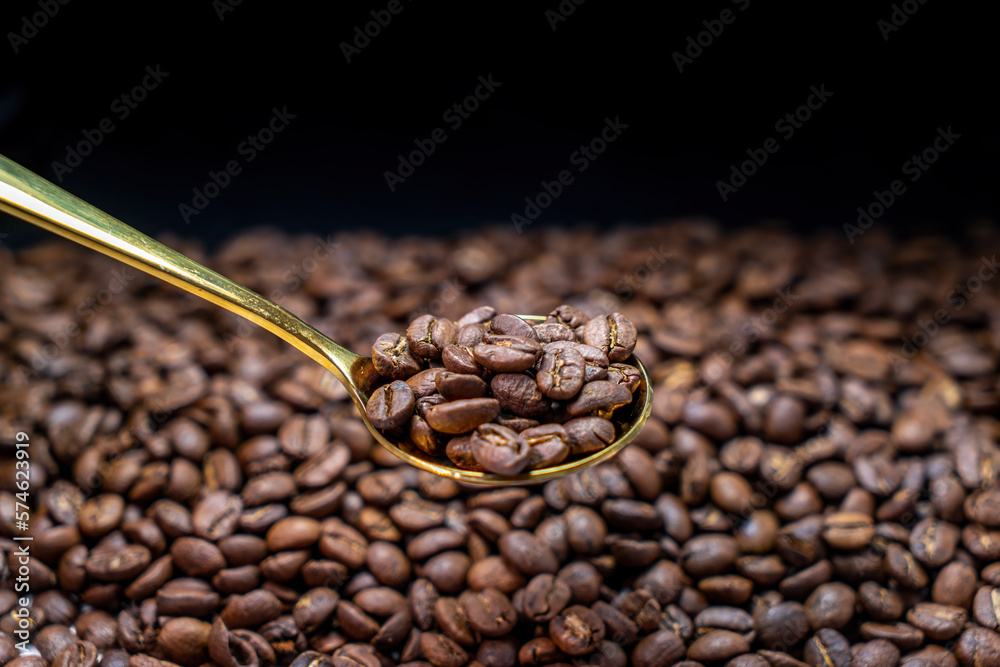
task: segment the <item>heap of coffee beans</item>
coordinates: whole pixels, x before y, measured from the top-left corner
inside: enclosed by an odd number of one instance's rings
[[[636,327],[620,312],[591,318],[572,305],[564,304],[553,310],[542,323],[533,325],[512,314],[499,314],[490,306],[476,308],[454,322],[427,313],[413,320],[404,335],[388,333],[379,337],[371,349],[374,368],[389,381],[374,391],[367,405],[368,420],[404,445],[434,458],[444,454],[459,468],[508,475],[558,465],[569,457],[601,450],[616,439],[615,411],[630,405],[642,378],[637,368],[626,363],[636,345]]]
[[[1000,373],[1000,277],[996,277],[997,227],[981,224],[954,238],[891,239],[875,224],[852,243],[832,235],[805,239],[767,227],[727,233],[702,220],[615,229],[479,229],[451,238],[397,239],[363,231],[324,239],[254,229],[213,252],[176,238],[168,244],[278,302],[357,353],[368,355],[378,337],[426,315],[452,323],[486,302],[501,312],[548,313],[567,303],[593,319],[619,312],[637,327],[635,352],[651,376],[654,409],[645,429],[612,460],[536,487],[482,489],[414,470],[374,442],[346,391],[332,375],[281,341],[194,297],[61,239],[16,251],[16,232],[0,245],[0,641],[3,667],[337,666],[488,667],[594,665],[612,667],[990,666],[1000,664]],[[30,438],[30,491],[19,499],[15,443],[18,431]],[[29,505],[28,531],[17,526],[18,501]],[[17,657],[22,629],[34,654]]]

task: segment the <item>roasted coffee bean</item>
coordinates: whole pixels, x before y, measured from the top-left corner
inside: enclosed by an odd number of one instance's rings
[[[423,656],[435,667],[462,667],[468,660],[468,654],[457,642],[445,635],[433,632],[425,632],[420,635],[420,649]]]
[[[484,469],[472,453],[471,434],[467,434],[454,437],[449,440],[445,450],[447,457],[459,468],[469,470],[482,471]]]
[[[576,396],[567,406],[569,413],[575,417],[591,414],[599,416],[608,416],[616,409],[631,402],[632,396],[627,387],[609,381],[595,381],[585,384]]]
[[[472,355],[477,363],[490,370],[500,373],[516,373],[525,371],[534,366],[541,354],[541,345],[535,340],[527,337],[511,335],[489,334],[483,338],[482,342],[472,348]]]
[[[463,325],[459,324],[455,344],[466,347],[471,347],[479,343],[486,334],[490,332],[488,320],[487,321],[476,323],[471,323]]]
[[[892,621],[901,618],[904,612],[904,604],[900,595],[895,591],[887,589],[872,581],[862,583],[858,590],[858,597],[866,612],[878,621]]]
[[[129,545],[120,550],[92,551],[86,562],[86,571],[92,577],[101,581],[120,582],[132,579],[144,570],[150,564],[151,556],[148,548],[138,545]]]
[[[214,541],[234,533],[238,526],[240,516],[244,508],[240,497],[227,491],[218,490],[207,492],[195,506],[192,515],[192,524],[195,536]]]
[[[628,388],[630,392],[634,392],[642,383],[642,377],[640,371],[635,367],[631,365],[622,363],[609,364],[607,379]]]
[[[759,510],[751,513],[737,530],[736,539],[744,553],[768,553],[772,551],[780,529],[780,520],[773,512],[766,510]]]
[[[80,508],[78,525],[80,532],[89,537],[102,537],[118,526],[121,521],[125,505],[124,499],[121,495],[102,494],[84,502]]]
[[[627,360],[636,346],[637,334],[635,327],[626,317],[619,313],[614,313],[608,316],[591,319],[584,327],[583,343],[597,348],[607,355],[610,362],[622,362]]]
[[[172,556],[166,555],[154,561],[139,575],[132,582],[124,591],[127,596],[134,599],[144,599],[153,596],[173,575],[173,569]]]
[[[436,379],[441,374],[447,372],[445,368],[428,368],[406,379],[406,384],[410,387],[417,399],[428,396],[437,392]]]
[[[386,333],[377,338],[372,348],[372,360],[376,370],[381,374],[394,380],[405,380],[421,370],[419,362],[413,355],[405,337],[394,333]]]
[[[551,407],[551,401],[545,397],[533,378],[527,375],[514,373],[502,373],[493,377],[490,383],[490,387],[501,408],[506,411],[527,418],[540,418],[548,413]]]
[[[416,398],[411,388],[404,382],[397,380],[391,383],[378,388],[372,395],[367,404],[366,413],[369,419],[376,428],[385,429],[393,429],[398,428],[406,424],[414,412]]]
[[[82,639],[90,642],[100,651],[105,651],[117,645],[118,633],[118,624],[112,616],[104,611],[97,610],[81,614],[76,620],[75,625],[78,636]]]
[[[900,650],[892,643],[882,638],[861,644],[856,644],[852,649],[854,667],[878,667],[884,665],[898,665],[900,660]]]
[[[914,650],[924,642],[924,634],[920,629],[905,623],[884,624],[869,622],[861,623],[860,630],[862,637],[867,640],[885,639],[893,643],[902,651]]]
[[[543,352],[549,352],[557,350],[570,348],[578,352],[584,359],[585,365],[583,382],[587,383],[599,380],[604,380],[608,375],[609,361],[606,353],[597,347],[572,341],[555,341],[544,346]]]
[[[906,617],[908,622],[922,631],[929,638],[935,640],[947,640],[957,635],[962,629],[968,617],[967,612],[961,608],[927,602],[920,602],[907,612]]]
[[[67,647],[75,644],[77,638],[68,626],[62,625],[49,625],[39,631],[35,637],[33,643],[41,655],[46,661],[51,662]]]
[[[532,469],[546,468],[557,465],[563,461],[569,454],[569,436],[565,428],[559,424],[548,424],[526,429],[520,432],[520,436],[524,439],[529,448],[528,467]]]
[[[471,431],[480,425],[489,422],[499,414],[500,405],[496,398],[472,398],[443,403],[428,408],[423,416],[429,425],[437,432],[451,434],[461,434]]]
[[[519,433],[531,428],[541,425],[539,421],[535,419],[530,419],[525,417],[513,416],[504,413],[500,413],[494,422],[512,429]]]
[[[449,345],[442,350],[441,360],[446,370],[460,374],[470,374],[482,377],[490,374],[476,359],[472,352],[471,347],[456,345]]]
[[[580,417],[569,421],[563,425],[568,436],[568,441],[571,454],[584,454],[602,449],[615,440],[615,428],[613,423],[600,417]]]
[[[874,524],[871,517],[857,512],[837,512],[826,517],[823,532],[823,539],[832,547],[843,550],[854,550],[863,548],[870,543],[875,534]]]
[[[493,588],[487,588],[481,591],[467,591],[462,594],[459,601],[470,626],[482,635],[488,637],[501,637],[510,633],[513,629],[517,620],[517,614],[507,597],[499,591]]]
[[[954,649],[955,653],[962,665],[978,667],[980,665],[1000,664],[1000,634],[988,629],[973,626],[965,630],[957,641]]]
[[[562,613],[552,619],[549,624],[549,635],[562,652],[571,656],[579,656],[592,652],[605,635],[605,625],[600,616],[590,608],[579,605],[575,605],[565,609]]]
[[[785,525],[780,531],[775,543],[776,552],[788,563],[797,567],[805,567],[821,559],[825,554],[825,548],[820,537],[825,523],[821,516],[810,516]]]
[[[213,590],[208,583],[198,579],[175,579],[168,582],[156,592],[155,598],[157,610],[161,615],[178,616],[203,616],[215,610],[218,605],[220,598],[219,594]]]
[[[818,587],[830,581],[834,576],[834,567],[830,560],[823,560],[799,570],[781,581],[778,588],[782,595],[794,599],[805,599],[816,591]]]
[[[685,424],[709,437],[721,442],[728,440],[736,435],[737,427],[734,415],[720,402],[709,400],[693,401],[689,400],[685,404],[683,410],[683,417]]]
[[[592,509],[577,505],[569,506],[563,516],[565,520],[566,537],[569,547],[579,555],[599,555],[604,548],[607,534],[607,527],[601,516]]]
[[[620,644],[633,644],[638,636],[638,625],[618,609],[603,601],[598,601],[593,604],[591,608],[603,621],[606,635],[614,637]]]
[[[977,623],[992,630],[996,630],[1000,629],[1000,589],[993,586],[982,586],[976,591],[973,602],[972,608],[973,616]]]
[[[432,455],[439,454],[442,446],[442,437],[419,415],[413,415],[410,422],[409,429],[410,441],[421,450],[426,453]]]
[[[746,603],[750,599],[753,589],[753,581],[737,575],[722,575],[702,579],[698,584],[698,588],[711,602],[729,605],[737,605]]]
[[[803,424],[806,414],[806,408],[802,401],[796,397],[785,394],[779,394],[770,401],[767,406],[764,425],[764,433],[770,441],[785,445],[796,445],[803,439]]]
[[[790,648],[805,638],[809,631],[809,625],[804,607],[800,604],[792,602],[781,602],[774,605],[760,599],[754,607],[753,614],[758,640],[763,647],[770,650],[778,650]]]
[[[564,324],[553,322],[540,323],[533,326],[536,335],[540,343],[545,344],[557,341],[576,341],[576,335],[572,329]]]
[[[53,667],[95,667],[98,663],[99,654],[96,648],[90,641],[80,640],[62,650],[51,663]]]
[[[489,321],[489,330],[491,334],[507,335],[535,339],[536,337],[533,327],[522,319],[514,315],[502,313],[495,316]]]
[[[974,525],[966,525],[962,532],[962,538],[963,544],[969,552],[980,560],[989,561],[1000,558],[1000,530],[990,530],[982,526]]]
[[[273,552],[307,548],[315,544],[321,535],[321,525],[317,520],[306,517],[288,517],[277,522],[270,528],[266,536],[267,547]]]
[[[545,322],[552,322],[562,324],[572,329],[574,329],[586,323],[589,319],[584,313],[572,305],[566,304],[562,304],[550,312],[546,317]]]
[[[741,554],[739,546],[734,538],[723,535],[704,535],[695,537],[686,542],[682,551],[680,561],[683,568],[690,576],[698,578],[726,573],[731,569]]]
[[[724,630],[741,635],[748,642],[752,642],[756,636],[753,617],[742,608],[719,606],[717,607],[710,607],[697,614],[693,620],[694,626],[700,634],[714,630]]]
[[[662,521],[655,507],[647,503],[641,501],[625,499],[609,499],[602,504],[602,512],[609,524],[618,527],[628,530],[652,530],[662,525]]]
[[[856,594],[851,588],[844,584],[836,582],[822,584],[811,593],[805,603],[808,619],[811,627],[815,630],[822,628],[842,629],[853,618],[856,599]]]
[[[520,593],[518,612],[535,623],[547,623],[564,609],[570,602],[572,598],[572,590],[566,582],[550,574],[542,574],[533,578]]]
[[[336,608],[337,622],[345,634],[358,641],[369,642],[375,637],[379,629],[379,623],[354,604],[346,601],[340,601]]]
[[[166,622],[160,630],[157,639],[157,647],[170,661],[183,665],[200,665],[208,659],[208,642],[211,625],[193,618],[175,618]]]
[[[460,548],[466,543],[466,536],[453,530],[445,528],[439,528],[425,532],[410,542],[407,548],[407,553],[410,558],[422,560],[432,556],[443,551]]]
[[[970,564],[959,561],[953,561],[941,569],[933,584],[931,595],[932,600],[936,603],[960,607],[966,609],[973,608],[973,596],[976,592],[976,584],[978,577],[976,571]]]
[[[828,628],[822,628],[805,644],[804,655],[806,663],[813,667],[851,667],[853,660],[850,644],[845,637],[835,630]]]
[[[425,314],[414,320],[409,326],[406,332],[406,339],[410,351],[414,356],[430,359],[439,359],[443,348],[455,342],[458,330],[455,324],[449,320],[435,317],[429,314]],[[381,368],[376,368],[381,372]]]
[[[406,608],[406,598],[396,590],[382,586],[366,588],[354,596],[353,602],[366,612],[378,617],[388,617]]]
[[[471,453],[477,462],[488,471],[504,475],[514,475],[519,473],[529,465],[531,452],[529,445],[522,435],[508,428],[495,424],[482,424],[476,428],[471,437],[470,444]]]
[[[558,560],[549,547],[543,541],[533,534],[523,530],[513,530],[502,535],[497,545],[504,559],[525,574],[531,576],[545,573],[554,574],[558,569]]]
[[[189,576],[209,577],[226,567],[227,563],[220,549],[215,545],[202,539],[190,537],[177,538],[171,547],[171,554],[174,566]]]
[[[927,585],[928,579],[926,572],[909,551],[897,544],[890,544],[885,555],[885,566],[887,573],[903,587],[911,589],[920,589]]]
[[[537,367],[536,382],[541,392],[550,398],[560,400],[567,400],[573,398],[583,386],[586,367],[586,363],[579,351],[571,347],[551,348],[545,347]]]
[[[676,664],[685,656],[686,650],[683,640],[671,630],[660,630],[645,637],[636,644],[631,654],[632,664],[638,667],[654,667],[658,665],[665,665]]]
[[[687,657],[692,660],[707,662],[726,660],[750,650],[750,643],[742,635],[726,630],[712,630],[698,637],[688,648]]]
[[[458,374],[445,371],[437,375],[435,379],[435,386],[440,394],[448,401],[483,397],[489,389],[489,385],[476,375]]]
[[[912,529],[909,542],[911,553],[922,564],[929,567],[941,567],[951,560],[960,538],[960,530],[952,524],[934,519],[926,519],[917,523]]]
[[[273,593],[260,589],[241,596],[230,596],[220,615],[226,626],[230,628],[258,628],[266,623],[275,619],[281,614],[282,608],[281,602]]]

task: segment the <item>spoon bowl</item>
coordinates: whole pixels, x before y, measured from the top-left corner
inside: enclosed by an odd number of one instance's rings
[[[615,413],[617,439],[603,449],[570,462],[513,476],[465,470],[453,466],[446,458],[431,458],[406,444],[390,441],[369,421],[365,409],[369,397],[384,380],[375,369],[371,359],[349,351],[275,303],[154,240],[5,157],[0,154],[0,210],[134,267],[245,318],[272,332],[332,372],[346,387],[365,424],[379,443],[399,458],[417,468],[462,482],[496,486],[534,484],[575,472],[610,458],[638,434],[651,412],[652,396],[647,369],[633,356],[627,361],[640,371],[641,381],[630,404]],[[544,316],[520,316],[527,321],[542,321]]]

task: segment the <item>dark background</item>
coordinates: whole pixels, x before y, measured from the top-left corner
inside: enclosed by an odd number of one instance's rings
[[[330,232],[349,228],[438,233],[509,221],[559,170],[571,168],[570,154],[599,133],[606,117],[619,117],[629,128],[533,224],[641,222],[703,214],[734,228],[775,219],[804,232],[830,228],[837,233],[895,179],[906,179],[907,189],[876,224],[901,236],[928,229],[952,235],[976,219],[997,219],[998,147],[994,50],[987,17],[939,2],[905,3],[914,14],[885,40],[877,22],[890,19],[894,4],[776,6],[758,1],[628,5],[587,0],[553,30],[544,12],[560,7],[557,0],[511,6],[499,3],[457,5],[401,0],[403,9],[348,64],[340,47],[388,1],[333,3],[329,6],[244,0],[219,18],[218,3],[92,3],[70,0],[15,53],[10,34],[24,31],[23,17],[39,13],[39,1],[7,0],[0,18],[0,152],[54,181],[54,166],[107,116],[116,126],[60,185],[148,233],[172,232],[215,242],[239,229],[273,223],[286,229]],[[412,176],[390,193],[384,174],[438,126],[449,136]],[[242,160],[243,171],[187,225],[178,208],[231,159]],[[781,148],[724,203],[716,184],[770,136]],[[479,75],[491,75],[502,84],[457,131],[447,126],[441,113],[473,92]],[[239,142],[266,125],[276,106],[296,117],[249,165],[238,153]],[[941,126],[961,136],[916,183],[902,173],[903,162],[931,145]],[[775,131],[775,122],[807,100],[811,86],[823,86],[834,95],[787,141]],[[672,57],[727,8],[736,18],[680,73]],[[142,82],[147,65],[170,73],[123,121],[114,113],[113,100]],[[28,242],[42,234],[7,217],[2,224],[9,243]]]

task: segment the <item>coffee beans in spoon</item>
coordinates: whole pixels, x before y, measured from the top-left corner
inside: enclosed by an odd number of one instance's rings
[[[386,381],[371,397],[365,410],[374,425],[413,445],[412,450],[422,456],[447,456],[456,467],[510,476],[558,464],[570,457],[596,452],[613,442],[617,434],[613,414],[631,404],[641,373],[627,362],[636,346],[636,328],[623,314],[615,313],[591,319],[571,305],[561,305],[537,324],[487,307],[477,308],[455,322],[425,314],[410,323],[404,335],[389,332],[379,337],[372,350],[376,368]]]

